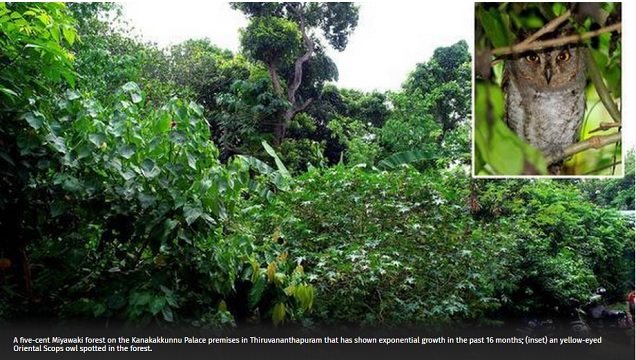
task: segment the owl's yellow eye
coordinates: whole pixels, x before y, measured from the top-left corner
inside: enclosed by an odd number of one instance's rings
[[[530,63],[532,63],[539,62],[540,60],[537,54],[535,53],[531,53],[525,57],[525,60]]]
[[[565,50],[561,52],[557,55],[557,60],[560,61],[568,61],[570,58],[571,57],[569,52]]]

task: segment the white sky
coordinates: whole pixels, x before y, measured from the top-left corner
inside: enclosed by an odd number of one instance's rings
[[[371,1],[359,3],[360,9],[358,26],[351,37],[345,52],[329,51],[330,55],[338,67],[340,76],[338,86],[366,91],[377,90],[398,90],[409,73],[414,70],[417,63],[427,61],[438,47],[449,46],[464,38],[472,47],[473,11],[457,11],[457,5],[449,1],[435,7],[396,1]],[[229,3],[212,1],[182,1],[178,2],[154,1],[150,2],[132,1],[124,4],[125,14],[140,31],[145,39],[165,46],[178,43],[191,38],[208,38],[217,46],[231,50],[236,53],[239,49],[238,29],[247,23],[242,13],[231,9]],[[451,17],[439,17],[440,14],[458,13]]]
[[[428,61],[436,48],[451,45],[462,39],[467,41],[472,52],[473,46],[474,2],[465,0],[445,1],[377,1],[359,2],[360,8],[359,23],[344,52],[331,51],[329,54],[337,65],[340,76],[337,85],[343,88],[351,88],[366,91],[398,90],[409,73],[414,70],[417,63]],[[155,42],[161,46],[168,46],[193,38],[209,38],[214,45],[237,52],[239,48],[238,29],[246,25],[246,21],[241,12],[232,10],[227,2],[182,0],[178,2],[172,1],[129,1],[124,3],[124,14],[145,40]],[[636,141],[636,107],[633,100],[636,96],[635,36],[636,23],[634,18],[636,2],[625,1],[623,5],[623,121],[623,139],[627,148],[634,148]]]

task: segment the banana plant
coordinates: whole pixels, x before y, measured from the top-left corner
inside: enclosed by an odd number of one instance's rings
[[[237,158],[262,175],[266,177],[270,187],[265,187],[259,182],[254,179],[250,179],[247,185],[250,190],[260,194],[270,201],[273,197],[275,192],[272,191],[272,187],[276,191],[287,191],[289,188],[291,176],[288,170],[274,149],[263,139],[262,145],[266,152],[273,158],[276,165],[276,169],[258,158],[248,155],[237,155]]]

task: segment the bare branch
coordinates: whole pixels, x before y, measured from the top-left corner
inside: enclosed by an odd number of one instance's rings
[[[545,25],[540,29],[529,37],[522,41],[520,44],[529,44],[533,42],[542,36],[553,31],[570,17],[572,11],[567,10],[564,14],[554,19]]]
[[[614,143],[621,142],[621,132],[608,135],[601,135],[595,136],[569,146],[565,149],[561,157],[554,157],[546,156],[545,160],[547,164],[552,164],[559,161],[569,157],[577,153],[593,148],[600,148],[608,145]]]
[[[608,169],[612,169],[612,175],[613,173],[614,175],[616,166],[621,165],[622,163],[622,161],[618,160],[620,161],[614,161],[610,164],[599,168],[595,168],[595,169],[588,172],[582,175],[594,175]]]
[[[534,41],[530,43],[519,43],[515,45],[507,47],[502,47],[494,49],[490,52],[493,56],[506,55],[520,53],[552,47],[560,46],[572,43],[577,43],[587,39],[595,37],[605,33],[616,31],[621,32],[621,23],[617,23],[594,31],[587,32],[582,34],[578,34],[542,41]]]
[[[302,82],[302,74],[303,72],[302,67],[304,63],[310,59],[313,54],[314,48],[314,44],[310,37],[308,36],[306,31],[304,15],[300,9],[296,10],[296,12],[299,17],[300,21],[300,31],[303,39],[303,43],[305,47],[306,51],[301,57],[296,60],[295,65],[294,74],[294,78],[292,83],[288,90],[288,98],[289,102],[295,105],[296,101],[295,95]]]
[[[303,111],[312,103],[313,99],[314,98],[308,98],[304,103],[299,106],[298,105],[295,109],[296,112],[300,112]]]
[[[593,133],[597,132],[606,131],[613,128],[621,127],[622,125],[621,123],[611,122],[603,122],[599,124],[599,127],[593,130],[589,131],[590,134]]]
[[[589,49],[585,49],[585,61],[588,72],[590,76],[598,94],[602,102],[612,118],[616,123],[621,123],[621,114],[613,100],[611,95],[604,82],[596,63],[593,58],[591,53]]]
[[[266,65],[272,82],[275,93],[279,95],[280,96],[283,92],[278,73],[276,67],[274,63],[267,63]]]

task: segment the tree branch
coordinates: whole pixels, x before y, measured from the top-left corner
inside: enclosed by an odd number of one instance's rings
[[[604,82],[596,63],[593,58],[589,49],[584,49],[586,66],[595,88],[603,104],[614,121],[617,123],[621,123],[621,114],[613,100],[611,95]]]
[[[313,99],[314,98],[308,98],[304,103],[299,106],[298,105],[295,109],[295,112],[299,112],[303,111],[312,103]]]
[[[310,59],[313,54],[314,48],[314,43],[306,33],[305,20],[304,15],[301,9],[294,9],[299,18],[300,24],[300,31],[303,39],[303,43],[305,47],[306,51],[301,57],[296,60],[295,65],[294,74],[294,78],[292,83],[288,90],[288,98],[289,102],[296,106],[296,93],[301,84],[302,80],[302,74],[303,72],[302,67],[304,63]]]
[[[567,10],[564,14],[554,19],[540,29],[529,37],[522,41],[519,45],[523,44],[527,45],[533,42],[542,36],[553,31],[570,17],[572,11]]]
[[[562,156],[558,157],[554,157],[546,156],[545,160],[547,164],[552,164],[559,161],[569,157],[577,153],[593,148],[597,149],[613,143],[621,142],[621,132],[608,135],[598,135],[587,139],[569,146],[564,150]]]
[[[622,161],[615,161],[610,164],[599,168],[597,168],[587,173],[583,174],[584,175],[594,175],[604,170],[612,168],[612,175],[613,173],[614,175],[616,166],[622,164]]]
[[[534,41],[530,43],[524,43],[522,42],[512,46],[493,49],[491,53],[493,56],[514,54],[519,53],[523,53],[528,51],[539,50],[550,47],[562,46],[571,43],[577,43],[587,39],[595,37],[605,33],[616,31],[621,32],[621,23],[617,23],[594,31],[587,32],[582,34],[578,34],[542,41]]]
[[[275,64],[272,62],[273,63],[268,63],[266,64],[273,86],[275,93],[279,96],[283,94],[282,86],[281,85],[279,76],[277,72]]]
[[[622,124],[621,123],[611,122],[603,122],[599,124],[599,127],[593,130],[589,131],[590,134],[593,133],[597,132],[606,131],[613,128],[621,127]]]

